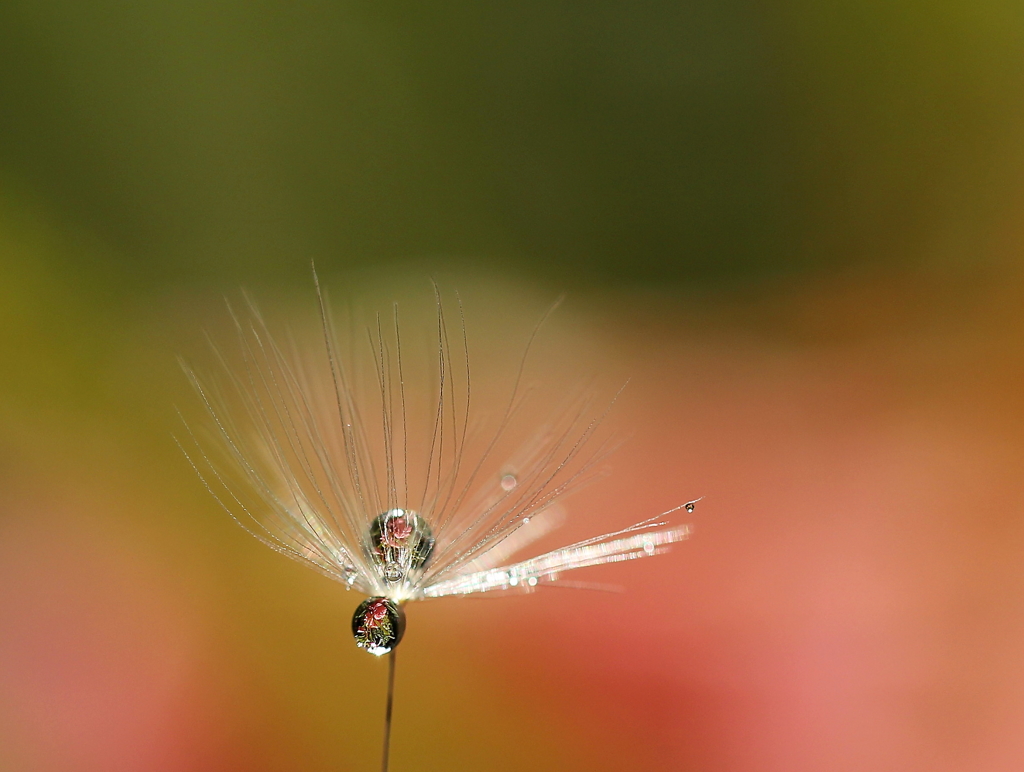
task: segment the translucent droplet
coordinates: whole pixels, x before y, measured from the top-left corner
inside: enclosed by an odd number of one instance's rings
[[[510,473],[502,476],[500,483],[501,487],[504,491],[511,491],[518,485],[518,481],[515,475]]]
[[[380,576],[388,583],[397,583],[411,574],[421,571],[429,559],[434,548],[434,540],[431,529],[423,517],[410,510],[392,509],[374,519],[369,528],[367,550]]]
[[[534,587],[538,584],[538,580],[537,577],[530,576],[527,580],[527,584],[532,587]]]
[[[689,502],[684,505],[686,506],[685,507],[686,511],[692,513],[695,509],[695,502]]]
[[[645,541],[643,544],[643,549],[647,555],[653,555],[655,551],[655,544],[650,541]]]
[[[396,647],[401,640],[405,629],[405,616],[402,608],[389,599],[381,597],[371,597],[363,601],[355,610],[352,620],[352,632],[357,645],[375,656],[380,656],[389,652]]]

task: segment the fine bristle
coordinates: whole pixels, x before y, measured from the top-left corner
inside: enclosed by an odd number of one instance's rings
[[[653,555],[689,534],[686,527],[650,530],[665,523],[656,518],[503,568],[493,568],[544,533],[539,515],[569,491],[591,480],[612,446],[594,438],[610,405],[596,412],[586,387],[568,394],[545,422],[531,425],[523,419],[533,392],[525,377],[534,341],[552,306],[530,334],[506,396],[500,400],[490,427],[475,415],[469,337],[461,300],[455,299],[456,314],[450,314],[436,286],[432,357],[410,356],[403,346],[403,326],[397,303],[344,345],[317,279],[318,335],[279,344],[253,301],[247,297],[242,313],[228,306],[237,340],[231,357],[213,345],[214,372],[201,375],[185,365],[206,414],[206,420],[188,422],[183,449],[209,491],[240,525],[268,546],[366,594],[402,601],[515,587],[520,576],[526,582],[552,581],[560,571]],[[386,512],[414,514],[432,529],[430,561],[395,571],[401,581],[383,575],[379,555],[368,541],[369,524]]]

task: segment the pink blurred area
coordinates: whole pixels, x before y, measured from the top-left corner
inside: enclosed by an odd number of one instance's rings
[[[609,420],[609,429],[627,440],[610,461],[608,477],[565,499],[571,536],[611,530],[701,496],[692,539],[659,558],[587,570],[587,580],[623,585],[622,594],[548,588],[512,598],[434,600],[409,607],[409,630],[399,653],[392,770],[636,769],[707,770],[1018,770],[1024,765],[1024,592],[1024,397],[1024,336],[1015,281],[998,281],[957,308],[944,295],[856,277],[842,284],[807,286],[736,307],[757,310],[758,325],[727,307],[703,305],[665,315],[655,299],[571,302],[553,336],[596,368],[631,377]],[[156,418],[144,440],[125,429],[103,439],[36,416],[9,433],[0,557],[0,768],[13,771],[374,769],[377,761],[385,672],[382,662],[354,649],[346,628],[357,597],[256,544],[215,508],[176,451]],[[167,338],[140,333],[133,346],[164,346]],[[171,387],[144,397],[171,402]],[[132,421],[111,410],[111,425]],[[541,367],[557,367],[558,350]]]

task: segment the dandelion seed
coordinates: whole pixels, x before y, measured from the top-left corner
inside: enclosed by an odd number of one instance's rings
[[[651,556],[690,536],[689,525],[668,526],[666,516],[681,508],[692,513],[697,499],[658,516],[518,562],[505,562],[556,526],[560,515],[555,502],[569,490],[586,482],[610,449],[593,438],[602,417],[593,418],[586,394],[573,399],[543,427],[515,436],[524,402],[523,374],[537,325],[528,343],[496,426],[488,434],[471,427],[472,388],[468,340],[461,305],[454,334],[437,294],[433,379],[435,394],[428,410],[416,402],[407,384],[408,369],[397,305],[387,322],[379,317],[368,330],[369,388],[346,355],[317,281],[320,315],[319,352],[294,343],[280,346],[251,300],[244,314],[231,313],[238,339],[238,363],[216,348],[219,375],[206,378],[185,367],[209,419],[197,429],[187,423],[187,456],[211,494],[244,529],[268,546],[367,596],[356,608],[350,625],[357,646],[376,656],[390,655],[383,769],[387,770],[396,649],[406,630],[403,604],[419,600],[558,585],[564,571]],[[516,473],[488,471],[514,461]]]

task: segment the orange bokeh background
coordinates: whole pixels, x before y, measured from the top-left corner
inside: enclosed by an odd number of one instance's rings
[[[422,769],[1013,769],[1024,756],[1018,725],[1024,705],[1021,604],[1023,401],[1014,385],[1024,362],[1018,286],[1005,278],[952,310],[947,294],[865,280],[803,286],[741,304],[707,303],[665,309],[656,296],[572,298],[551,323],[533,373],[558,379],[570,360],[611,383],[626,375],[631,381],[609,417],[609,432],[626,440],[607,464],[608,476],[563,500],[570,521],[552,543],[620,526],[700,495],[694,537],[660,558],[587,570],[587,579],[623,585],[621,594],[548,588],[512,597],[415,603],[399,662],[393,769]],[[166,343],[199,335],[196,319],[171,304],[150,314],[107,361],[110,405],[7,421],[20,452],[6,454],[0,597],[3,765],[4,770],[365,769],[377,764],[385,669],[350,641],[347,620],[358,598],[254,542],[215,507],[173,445],[173,401],[188,397]],[[510,318],[523,330],[545,300],[539,292],[478,277],[462,277],[471,337],[486,366],[523,336],[489,333]],[[224,316],[210,300],[206,324],[216,326]],[[822,309],[847,323],[825,329]]]

